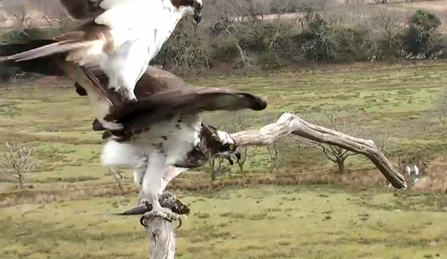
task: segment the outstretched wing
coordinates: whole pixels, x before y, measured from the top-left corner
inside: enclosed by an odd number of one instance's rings
[[[66,60],[82,65],[99,65],[110,80],[108,87],[112,88],[128,101],[136,99],[134,92],[135,85],[146,69],[150,61],[158,52],[169,36],[180,17],[180,11],[176,11],[161,0],[60,0],[69,14],[74,18],[88,20],[83,25],[71,32],[60,35],[54,38],[55,42],[30,50],[5,57],[0,58],[0,61],[12,60],[17,61],[25,61],[61,53],[67,53]]]
[[[202,112],[224,110],[231,111],[245,109],[250,109],[258,111],[263,110],[267,107],[267,102],[260,97],[244,92],[234,92],[223,89],[215,88],[179,88],[161,92],[142,98],[137,102],[113,107],[109,115],[104,118],[108,121],[115,121],[123,126],[122,129],[110,131],[111,132],[102,136],[107,139],[111,134],[124,140],[144,130],[147,126],[170,118],[178,114],[198,114]]]
[[[76,92],[81,96],[87,96],[93,92],[101,95],[101,98],[90,98],[90,104],[93,108],[98,106],[102,107],[101,112],[95,114],[94,130],[103,130],[105,129],[98,120],[102,120],[108,113],[111,106],[122,106],[123,100],[119,94],[113,91],[108,91],[108,78],[102,70],[97,66],[90,66],[81,68],[77,65],[70,62],[65,61],[65,55],[61,54],[57,54],[49,56],[18,62],[11,60],[0,63],[1,66],[8,67],[17,67],[26,72],[42,74],[43,75],[67,77],[73,81]],[[169,89],[182,88],[186,85],[184,81],[167,71],[153,67],[148,67],[146,71],[137,83],[135,90],[136,97],[140,98]],[[54,40],[34,40],[26,43],[19,43],[0,45],[0,56],[8,56],[34,49],[54,42]]]

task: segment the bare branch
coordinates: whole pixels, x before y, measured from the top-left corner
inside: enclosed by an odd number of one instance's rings
[[[397,171],[385,156],[381,153],[372,140],[367,140],[354,137],[329,129],[309,123],[294,115],[289,113],[284,113],[277,122],[265,126],[258,130],[249,130],[231,134],[232,138],[241,146],[267,145],[272,143],[279,138],[290,134],[294,134],[311,140],[331,145],[335,145],[353,152],[362,154],[369,158],[376,166],[379,170],[395,188],[404,189],[406,188],[405,178]]]

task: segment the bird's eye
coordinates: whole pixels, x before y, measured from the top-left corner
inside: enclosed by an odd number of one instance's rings
[[[236,146],[233,144],[231,144],[229,148],[231,149],[229,150],[234,150]]]
[[[194,5],[194,9],[199,10],[201,10],[202,9],[202,5],[200,3],[196,2]]]

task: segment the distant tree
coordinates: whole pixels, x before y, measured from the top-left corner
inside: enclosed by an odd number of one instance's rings
[[[217,180],[217,176],[231,171],[231,169],[227,166],[226,166],[222,163],[227,160],[223,159],[225,158],[214,158],[216,159],[212,159],[209,161],[209,165],[211,170],[211,181],[213,182]]]
[[[110,168],[108,172],[109,174],[113,176],[116,182],[116,183],[122,194],[126,193],[125,192],[123,184],[123,182],[122,182],[124,177],[122,175],[120,170],[118,169],[114,169]]]
[[[418,10],[410,17],[410,27],[407,34],[405,38],[406,43],[410,52],[415,55],[423,53],[427,56],[433,53],[438,40],[437,35],[435,31],[441,25],[441,21],[436,15],[425,10]]]
[[[42,16],[47,22],[50,27],[53,28],[57,27],[57,29],[64,31],[70,28],[74,25],[74,22],[67,14],[59,0],[32,0],[31,2],[32,6],[38,10],[42,15]]]
[[[345,163],[346,159],[349,157],[357,154],[337,146],[329,145],[318,142],[311,141],[298,137],[293,137],[300,141],[306,146],[312,147],[317,149],[321,151],[329,160],[337,165],[339,175],[340,174],[347,174],[347,169]],[[325,113],[324,114],[329,124],[328,126],[332,128],[337,131],[352,135],[359,127],[353,128],[349,128],[346,121],[341,122],[337,117],[336,113]],[[344,125],[343,129],[339,125]]]
[[[32,161],[31,157],[33,150],[26,147],[16,145],[15,143],[6,142],[7,151],[0,159],[0,173],[4,173],[3,174],[17,180],[19,185],[20,190],[25,188],[25,181],[31,172],[36,168],[37,164]]]
[[[238,112],[233,114],[233,116],[230,120],[229,124],[231,125],[224,129],[228,130],[227,131],[233,132],[237,132],[245,130],[250,127],[250,121],[248,117],[245,113],[241,112]],[[245,173],[245,163],[251,158],[255,155],[255,150],[259,147],[253,146],[255,147],[238,147],[238,149],[241,153],[241,158],[237,163],[240,175]]]
[[[17,28],[27,28],[29,27],[32,20],[31,15],[30,17],[31,6],[30,2],[25,0],[4,0],[3,3],[3,9],[6,14],[14,19],[14,22]]]

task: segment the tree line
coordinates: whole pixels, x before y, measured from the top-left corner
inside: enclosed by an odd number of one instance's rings
[[[447,38],[439,30],[441,19],[434,13],[424,10],[418,10],[413,13],[405,13],[386,8],[376,8],[384,4],[366,4],[362,1],[347,1],[342,5],[334,2],[321,0],[217,0],[206,2],[204,13],[205,20],[199,25],[195,25],[192,20],[186,19],[181,22],[153,62],[167,69],[179,72],[225,67],[247,70],[255,68],[273,69],[289,65],[306,63],[310,61],[335,63],[344,62],[387,61],[403,58],[410,59],[434,59],[443,56]],[[34,38],[47,37],[71,29],[76,26],[61,9],[58,0],[41,0],[27,1],[3,0],[4,11],[15,24],[14,30],[10,30],[2,34],[2,42],[18,42]],[[40,15],[36,15],[36,9]]]

